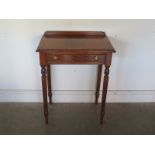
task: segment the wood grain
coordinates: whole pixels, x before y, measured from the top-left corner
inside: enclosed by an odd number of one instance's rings
[[[77,53],[75,52],[81,51],[84,53],[86,53],[91,50],[91,51],[110,52],[115,52],[115,51],[108,38],[104,32],[96,32],[84,31],[63,32],[65,31],[56,32],[50,31],[52,32],[45,32],[45,33],[42,38],[37,49],[37,52],[50,52],[55,51],[60,52],[64,51],[65,54],[65,51],[72,50],[70,51]],[[48,34],[51,37],[47,37]]]
[[[104,64],[105,62],[105,55],[56,55],[48,54],[47,57],[47,63],[50,64]]]

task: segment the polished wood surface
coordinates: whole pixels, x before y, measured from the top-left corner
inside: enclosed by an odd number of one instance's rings
[[[50,64],[103,64],[105,61],[105,55],[85,55],[87,54],[83,55],[66,55],[68,54],[64,55],[52,54],[48,54],[47,57],[47,63]]]
[[[48,64],[47,67],[47,75],[48,87],[48,91],[49,103],[52,104],[52,93],[51,80],[51,71],[50,64]]]
[[[44,34],[45,37],[56,38],[56,37],[59,38],[59,37],[61,38],[65,37],[63,38],[92,38],[97,37],[95,38],[104,37],[105,35],[105,33],[100,31],[101,32],[97,31],[46,31]]]
[[[104,74],[103,86],[102,93],[102,99],[101,104],[102,102],[101,107],[100,118],[100,122],[102,125],[103,121],[103,118],[105,114],[106,99],[108,86],[109,76],[109,70],[111,63],[112,58],[112,54],[107,54],[106,59],[105,67]]]
[[[46,52],[55,51],[58,53],[63,53],[68,54],[65,52],[70,52],[73,54],[79,54],[79,50],[80,52],[80,54],[102,54],[105,52],[115,52],[115,51],[111,44],[109,40],[106,36],[104,32],[95,32],[83,31],[85,32],[79,31],[81,32],[73,31],[65,31],[62,32],[45,32],[43,36],[37,49],[38,52]],[[49,33],[49,37],[45,36]]]
[[[101,104],[100,121],[102,124],[105,113],[106,98],[108,86],[109,74],[109,69],[111,64],[112,58],[112,53],[115,52],[115,51],[108,38],[105,33],[106,32],[86,31],[46,31],[43,36],[41,40],[37,49],[37,52],[39,52],[41,71],[42,77],[41,75],[42,82],[43,102],[44,108],[45,122],[48,123],[48,107],[47,94],[49,99],[49,103],[52,103],[52,92],[51,75],[50,64],[85,64],[98,65],[97,80],[95,96],[95,104],[99,103],[98,102],[100,86],[101,82],[102,70],[102,65],[105,65],[104,77],[103,82],[102,99]]]
[[[97,78],[96,90],[95,97],[95,104],[99,103],[98,102],[99,93],[101,80],[102,72],[102,65],[98,65]]]
[[[46,83],[47,76],[47,72],[46,65],[41,65],[41,71],[42,77],[41,75],[42,81],[42,87],[43,99],[44,111],[45,121],[47,125],[48,123],[48,111],[47,96],[47,81]]]

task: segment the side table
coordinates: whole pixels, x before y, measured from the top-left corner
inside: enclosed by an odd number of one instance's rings
[[[111,63],[112,59],[112,55],[115,51],[108,38],[105,32],[95,31],[46,31],[42,37],[36,52],[39,52],[42,78],[41,76],[42,82],[42,87],[43,99],[44,111],[45,121],[48,125],[48,103],[47,98],[49,98],[49,103],[52,104],[52,97],[51,76],[50,65],[53,64],[83,64],[98,65],[97,82],[96,87],[95,100],[95,104],[99,103],[98,102],[99,92],[101,80],[102,70],[102,65],[105,65],[104,76],[102,95],[101,108],[100,117],[100,121],[102,124],[105,112],[105,108],[107,91],[108,86],[109,74],[109,70]]]

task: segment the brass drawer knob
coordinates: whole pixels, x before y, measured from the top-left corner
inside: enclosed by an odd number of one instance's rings
[[[53,59],[56,60],[59,58],[56,56],[54,56]]]
[[[95,58],[96,62],[98,60],[98,56],[95,56],[94,60]]]

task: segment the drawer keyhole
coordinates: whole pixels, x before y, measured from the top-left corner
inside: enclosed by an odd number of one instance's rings
[[[95,56],[95,60],[97,61],[98,60],[98,56]]]

